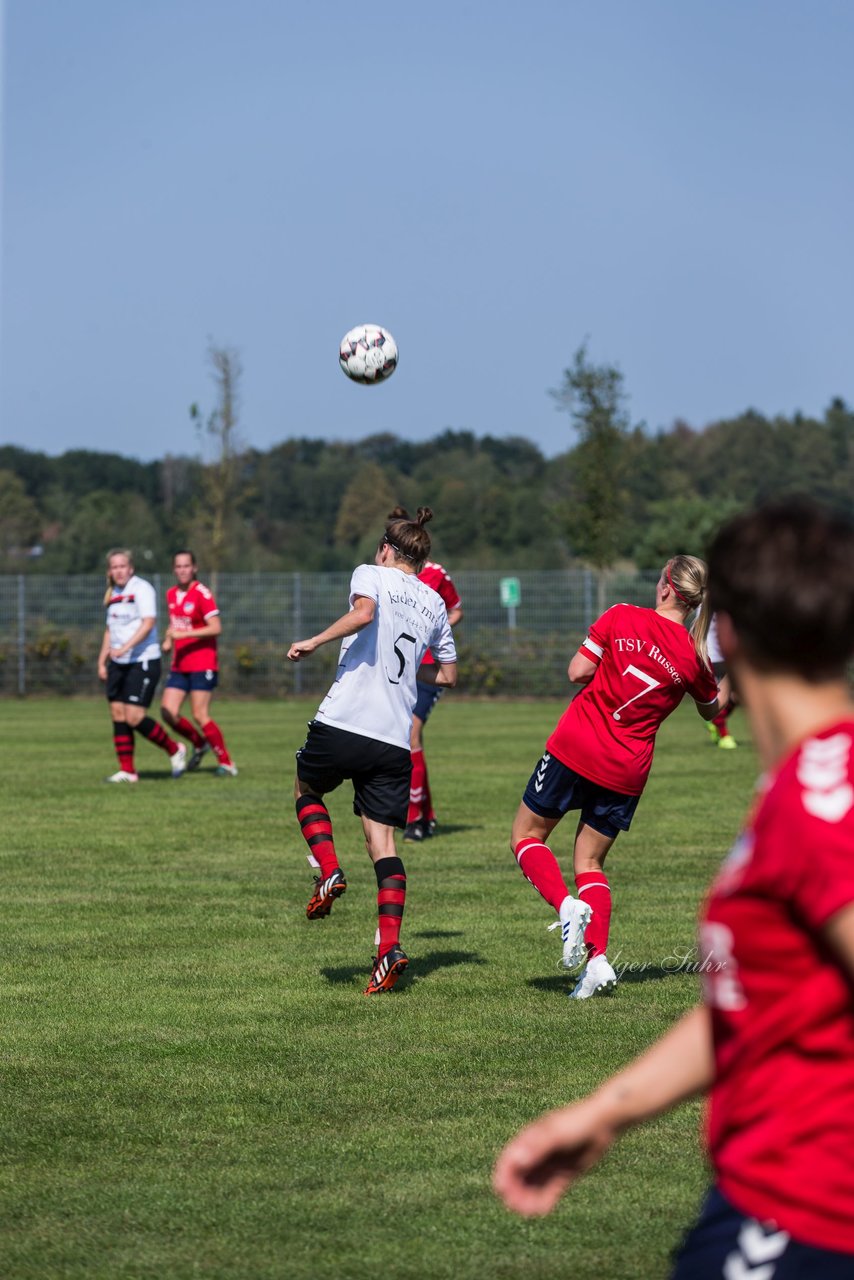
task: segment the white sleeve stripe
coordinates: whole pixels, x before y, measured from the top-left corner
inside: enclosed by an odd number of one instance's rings
[[[599,658],[601,659],[604,653],[604,649],[596,643],[588,636],[585,639],[581,647],[587,648]]]
[[[214,609],[203,615],[205,621],[214,616],[218,616],[220,611],[218,609]]]

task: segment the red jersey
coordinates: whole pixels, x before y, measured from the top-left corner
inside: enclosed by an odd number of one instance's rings
[[[619,603],[606,611],[592,627],[579,652],[598,665],[592,679],[573,699],[547,742],[546,750],[567,766],[596,784],[625,795],[641,795],[651,768],[656,732],[687,693],[700,703],[711,703],[717,700],[717,684],[709,668],[700,661],[689,633],[681,624],[648,608]]]
[[[854,902],[854,721],[849,719],[805,741],[779,767],[711,889],[701,929],[701,954],[706,1003],[711,1007],[716,1072],[707,1117],[709,1147],[721,1192],[741,1211],[760,1220],[771,1220],[801,1243],[854,1254],[854,989],[821,934],[832,915]]]
[[[444,602],[448,613],[452,610],[461,606],[461,600],[450,576],[441,564],[427,561],[421,572],[417,575],[419,579],[438,593]],[[432,653],[428,648],[422,661],[421,666],[435,664],[435,659]]]
[[[191,672],[218,669],[217,638],[208,636],[198,640],[192,640],[192,631],[203,627],[211,617],[218,615],[219,611],[210,589],[194,580],[185,591],[176,585],[167,590],[167,601],[173,644],[172,670],[179,672]]]

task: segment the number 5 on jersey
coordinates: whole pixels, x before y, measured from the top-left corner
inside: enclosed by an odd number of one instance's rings
[[[387,667],[387,677],[390,683],[395,684],[399,684],[405,668],[408,656],[414,656],[416,643],[416,638],[411,635],[402,632],[395,640],[394,645],[394,651],[398,660],[398,668],[396,676],[389,675]],[[407,643],[412,645],[411,653],[404,652],[402,646]]]

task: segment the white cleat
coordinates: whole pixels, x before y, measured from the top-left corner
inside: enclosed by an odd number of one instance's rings
[[[185,744],[180,743],[175,754],[171,756],[171,773],[173,778],[179,778],[185,773],[187,766],[187,749]]]
[[[108,783],[137,783],[139,779],[137,773],[120,770],[104,779]]]
[[[607,994],[613,991],[617,980],[616,972],[608,962],[604,954],[599,954],[591,959],[585,967],[574,989],[569,995],[570,999],[586,999],[596,995]]]
[[[592,909],[587,903],[568,895],[561,904],[559,914],[559,921],[549,926],[550,930],[560,927],[563,941],[562,964],[569,969],[576,969],[586,957],[584,934],[592,915]]]

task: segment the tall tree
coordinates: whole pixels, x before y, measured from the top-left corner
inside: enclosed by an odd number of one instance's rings
[[[213,444],[214,458],[206,465],[203,476],[203,485],[205,508],[203,515],[209,538],[208,563],[212,571],[223,568],[229,528],[235,514],[240,486],[240,443],[238,435],[238,389],[243,370],[237,350],[212,344],[208,347],[208,361],[212,368],[216,392],[215,407],[204,423],[198,404],[191,405],[190,414],[200,434],[205,433]]]
[[[612,567],[621,548],[627,496],[624,489],[624,455],[630,424],[624,405],[623,375],[615,366],[595,365],[588,358],[586,341],[575,352],[572,366],[565,370],[562,386],[551,393],[561,407],[570,412],[578,442],[571,456],[572,493],[567,518],[567,527],[574,551],[590,562],[599,572],[601,604],[604,591],[606,571]]]

